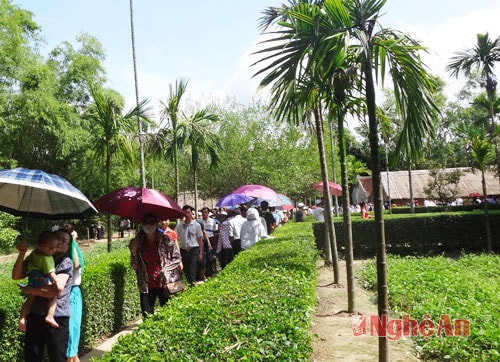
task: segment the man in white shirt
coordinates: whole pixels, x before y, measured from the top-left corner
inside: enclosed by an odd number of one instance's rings
[[[183,266],[185,275],[189,284],[193,286],[196,279],[196,275],[198,262],[201,262],[203,258],[203,242],[202,238],[203,236],[200,224],[193,219],[193,212],[194,208],[186,204],[182,209],[185,214],[184,220],[180,220],[175,227],[175,231],[178,236],[178,241],[181,253]]]
[[[234,209],[234,217],[229,220],[230,225],[231,227],[229,231],[230,240],[232,245],[234,258],[241,250],[241,228],[243,224],[246,220],[246,209],[243,205],[239,207]],[[245,216],[241,215],[244,214]]]
[[[324,213],[323,202],[320,201],[316,206],[316,207],[313,211],[314,216],[317,222],[324,222]]]

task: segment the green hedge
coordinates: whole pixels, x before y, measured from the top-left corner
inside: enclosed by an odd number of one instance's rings
[[[112,350],[103,357],[102,361],[288,361],[309,361],[311,346],[310,324],[315,302],[316,262],[317,254],[314,245],[310,224],[290,223],[275,232],[276,238],[261,241],[252,248],[239,254],[217,277],[202,285],[190,289],[175,298],[144,323],[132,334],[122,337]]]
[[[100,337],[112,333],[128,322],[136,318],[140,313],[139,299],[135,274],[129,267],[129,255],[128,250],[124,249],[109,254],[93,255],[86,257],[85,271],[82,286],[84,304],[82,337],[80,343],[80,351],[89,350]],[[20,293],[15,281],[10,278],[11,263],[7,263],[0,274],[0,361],[22,361],[24,355],[22,350],[24,335],[18,331],[18,320],[20,311],[24,298]]]
[[[130,267],[130,258],[128,249],[94,256],[86,259],[84,276],[82,280],[82,291],[84,303],[84,307],[82,324],[83,328],[80,344],[80,349],[85,351],[91,349],[96,341],[102,336],[108,335],[117,330],[140,315],[140,304],[135,272]]]
[[[475,212],[463,213],[419,214],[413,215],[393,215],[384,220],[386,251],[391,254],[404,256],[411,255],[439,255],[443,253],[459,253],[463,250],[467,252],[476,252],[485,250],[486,246],[484,215],[482,211]],[[376,243],[374,235],[375,226],[373,218],[365,220],[354,214],[352,220],[352,228],[354,257],[359,259],[372,257],[376,255]],[[493,210],[490,214],[490,224],[492,236],[493,250],[500,251],[500,213]],[[340,257],[345,254],[343,223],[336,219],[335,226],[338,252]],[[318,249],[324,251],[324,223],[313,223],[313,229]]]

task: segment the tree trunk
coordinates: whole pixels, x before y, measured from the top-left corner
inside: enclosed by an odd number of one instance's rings
[[[380,161],[378,135],[378,123],[376,115],[375,88],[370,60],[372,57],[370,49],[366,49],[365,60],[363,66],[363,70],[366,80],[366,99],[369,122],[369,135],[370,149],[372,168],[372,179],[373,197],[375,217],[375,236],[377,247],[377,286],[378,314],[385,331],[386,321],[389,315],[388,300],[388,295],[385,235],[383,215],[383,205],[381,183]],[[389,344],[386,336],[379,336],[379,362],[385,362],[390,361]]]
[[[385,142],[385,151],[386,169],[387,187],[388,207],[389,213],[392,214],[392,203],[390,189],[390,177],[389,170],[388,155],[388,151],[387,142]]]
[[[481,170],[482,174],[482,178],[483,200],[483,206],[485,222],[486,238],[486,249],[488,253],[493,253],[492,246],[492,242],[491,231],[489,213],[488,204],[486,200],[487,196],[487,192],[484,169]]]
[[[348,313],[355,313],[355,279],[354,270],[353,251],[352,228],[351,213],[347,211],[350,206],[349,185],[348,180],[346,160],[346,151],[344,125],[344,114],[342,113],[340,105],[338,105],[338,113],[339,150],[341,166],[342,191],[343,205],[343,218],[344,242],[346,249],[346,268],[347,280],[348,302]]]
[[[334,278],[334,284],[339,284],[339,267],[335,231],[333,223],[332,206],[330,193],[328,185],[328,176],[324,142],[323,123],[320,109],[318,106],[314,111],[315,124],[316,130],[320,162],[323,185],[323,193],[325,200],[325,224],[329,233],[329,244],[331,249]]]
[[[337,183],[336,174],[335,160],[334,151],[334,135],[333,124],[333,120],[330,120],[329,124],[330,126],[330,138],[331,150],[332,166],[332,170],[333,182]],[[337,218],[338,216],[338,196],[334,194],[334,213]]]
[[[135,91],[136,101],[136,105],[139,106],[139,101],[138,80],[136,58],[135,40],[134,19],[133,4],[133,0],[130,0],[130,13],[131,31],[132,51],[134,74]],[[141,119],[137,116],[139,139],[140,167],[140,171],[142,187],[146,187],[145,169],[144,154],[143,127]]]
[[[175,192],[174,199],[176,203],[179,203],[178,196],[179,198],[180,191],[179,172],[178,159],[177,140],[175,136],[173,141],[174,143],[174,168],[175,188]]]
[[[409,203],[410,209],[410,213],[413,214],[415,213],[415,209],[413,193],[412,174],[411,160],[409,160],[408,163],[408,170],[409,186],[410,198]]]
[[[106,182],[105,180],[106,188],[106,193],[110,192],[111,167],[111,154],[109,150],[107,150],[106,153],[106,172]],[[106,220],[107,228],[107,251],[109,254],[112,250],[112,242],[111,221],[111,216],[108,212]]]
[[[197,213],[198,209],[198,190],[197,185],[198,179],[196,169],[195,167],[193,170],[194,194],[194,207]]]
[[[489,110],[491,122],[491,129],[490,133],[493,134],[496,128],[495,121],[495,109],[493,105],[495,96],[496,81],[494,84],[494,79],[493,81],[487,73],[486,88],[487,94],[489,102]],[[495,147],[495,154],[497,166],[497,171],[500,183],[500,155],[498,147],[498,137],[494,137],[492,141]],[[486,194],[483,196],[486,197]]]

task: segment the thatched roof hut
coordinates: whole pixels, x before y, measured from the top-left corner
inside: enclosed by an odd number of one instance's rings
[[[409,175],[408,171],[391,171],[387,174],[384,170],[381,174],[384,201],[388,200],[390,193],[390,198],[393,204],[400,206],[405,205],[410,199],[410,188]],[[458,196],[465,199],[474,193],[482,194],[481,170],[466,168],[451,168],[441,170],[439,172],[450,172],[460,170],[461,175],[457,190],[458,190]],[[373,202],[372,181],[372,176],[358,176],[358,182],[353,188],[351,195],[351,204],[358,204],[364,201]],[[411,174],[412,178],[413,199],[423,201],[426,197],[424,190],[433,179],[430,175],[429,170],[412,170]],[[487,171],[485,174],[487,193],[496,197],[500,197],[500,184],[498,176],[495,172]]]

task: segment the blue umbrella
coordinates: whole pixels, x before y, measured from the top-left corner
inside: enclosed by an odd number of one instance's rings
[[[233,193],[223,197],[217,202],[216,206],[219,207],[229,207],[229,206],[233,207],[238,205],[247,203],[253,200],[255,198],[244,194],[234,193]]]
[[[97,210],[82,192],[69,183],[66,179],[56,175],[46,173],[40,170],[33,170],[22,168],[0,170],[0,210],[18,216],[26,216],[56,220],[65,219],[84,218],[96,214]]]

